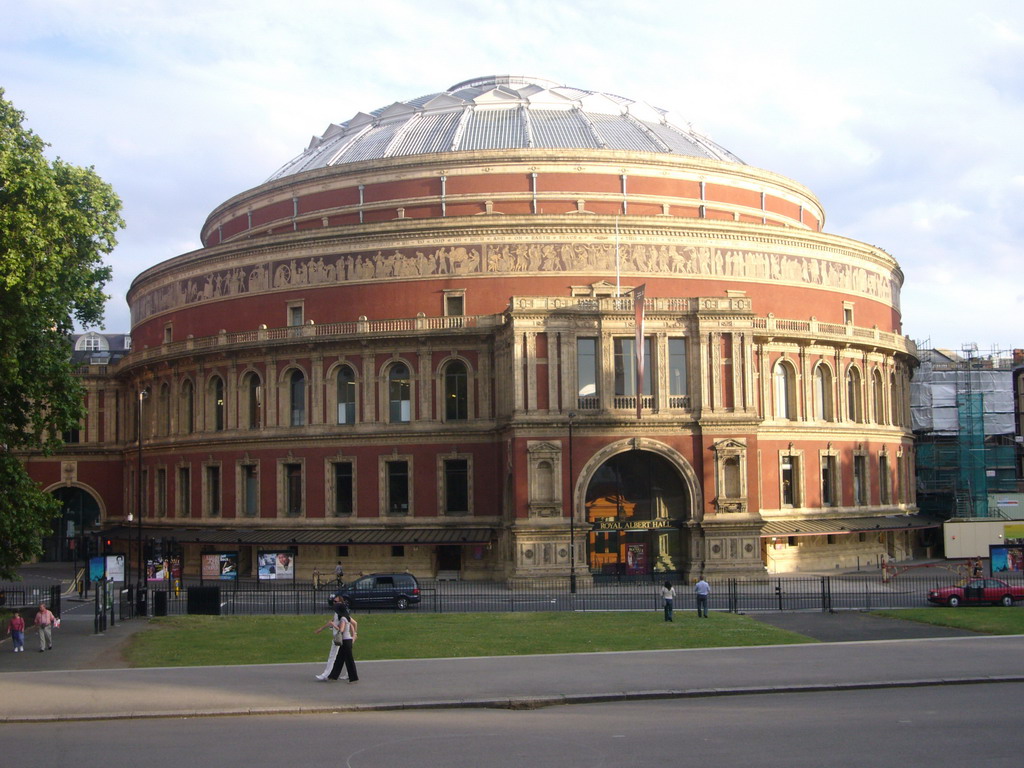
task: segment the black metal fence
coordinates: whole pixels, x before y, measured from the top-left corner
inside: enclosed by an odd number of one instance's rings
[[[957,578],[902,576],[886,582],[877,577],[855,576],[796,576],[711,580],[710,611],[744,612],[866,610],[928,606],[928,591],[953,585]],[[420,580],[420,602],[407,610],[436,613],[461,612],[614,611],[660,611],[662,581],[593,581],[579,579],[574,593],[567,579],[537,579],[512,583],[498,582]],[[327,612],[332,588],[298,584],[287,586],[243,583],[212,586],[207,582],[204,586],[175,589],[149,589],[142,601],[128,589],[118,602],[121,619],[139,615],[180,615],[188,613],[211,613],[225,615],[306,615]],[[676,611],[696,608],[691,586],[676,582]],[[1003,579],[1024,589],[1024,574]],[[387,606],[376,610],[397,610]]]

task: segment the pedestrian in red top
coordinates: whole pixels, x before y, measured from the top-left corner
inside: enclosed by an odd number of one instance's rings
[[[7,633],[11,635],[15,653],[24,651],[24,635],[25,623],[19,612],[15,611],[13,616],[8,623]]]
[[[52,629],[56,624],[57,620],[53,613],[48,609],[45,603],[41,603],[35,618],[35,624],[38,629],[39,640],[40,644],[40,652],[47,650],[52,650]]]

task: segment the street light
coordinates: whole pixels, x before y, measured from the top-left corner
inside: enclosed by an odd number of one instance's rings
[[[570,472],[569,479],[570,505],[570,593],[575,594],[577,590],[577,585],[575,567],[575,519],[576,515],[575,492],[575,475],[573,453],[573,426],[576,412],[568,412],[568,443],[569,465]]]
[[[142,464],[143,460],[142,441],[143,402],[148,397],[148,389],[139,389],[138,396],[137,435],[137,464],[136,487],[137,492],[136,515],[138,519],[137,524],[137,555],[138,559],[137,570],[137,603],[141,605],[144,599],[142,593],[144,582],[144,569],[142,543],[143,509],[143,475]]]

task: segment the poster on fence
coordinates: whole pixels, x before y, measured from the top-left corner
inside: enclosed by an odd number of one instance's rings
[[[294,555],[290,552],[264,552],[258,554],[258,579],[263,580],[294,580]]]
[[[207,578],[227,580],[233,580],[237,578],[238,562],[238,553],[213,553],[202,555],[201,568],[202,577]]]
[[[118,555],[107,555],[105,558],[105,571],[106,577],[111,581],[125,583],[125,555]]]
[[[89,572],[88,577],[90,581],[94,582],[103,580],[105,576],[105,558],[101,556],[89,558]],[[123,582],[123,567],[122,569],[121,579]]]
[[[173,557],[154,560],[148,560],[146,565],[147,581],[164,581],[170,579],[177,579],[181,577],[181,561],[180,557]]]
[[[993,574],[1011,572],[1024,572],[1024,546],[1015,545],[1013,546],[996,546],[992,545],[990,548],[990,555],[991,571]]]

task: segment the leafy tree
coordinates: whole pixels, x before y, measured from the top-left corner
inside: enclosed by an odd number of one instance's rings
[[[120,216],[121,201],[92,168],[80,168],[57,159],[51,163],[44,155],[45,142],[22,125],[25,116],[5,99],[0,88],[0,578],[15,578],[18,565],[40,553],[41,539],[50,532],[53,518],[60,512],[60,503],[30,479],[19,457],[26,452],[52,453],[61,446],[60,434],[77,427],[85,413],[83,388],[72,373],[69,339],[76,321],[84,327],[100,323],[106,297],[102,291],[112,272],[101,260],[116,246],[115,232],[125,225]]]

